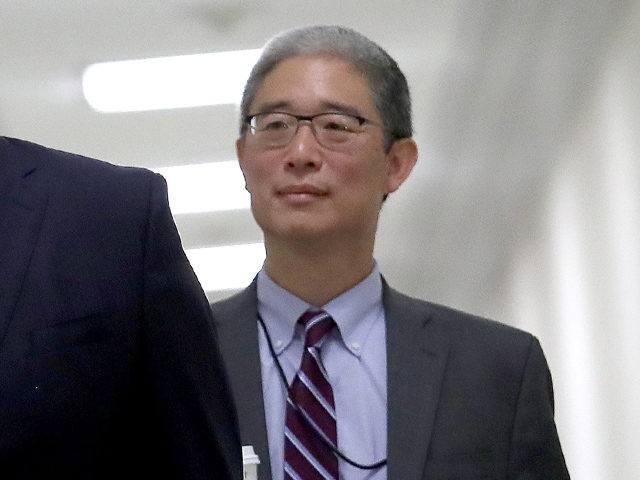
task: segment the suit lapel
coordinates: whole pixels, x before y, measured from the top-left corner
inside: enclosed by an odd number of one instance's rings
[[[42,178],[42,172],[38,169],[34,160],[27,157],[18,156],[5,139],[0,137],[0,283],[1,287],[0,302],[0,345],[2,344],[12,317],[14,308],[20,293],[28,264],[36,242],[44,214],[47,200],[47,185]]]
[[[252,445],[260,460],[259,475],[260,480],[271,480],[271,472],[262,388],[261,364],[259,353],[256,282],[254,281],[249,287],[229,300],[212,305],[213,314],[218,332],[220,344],[231,385],[239,420],[242,445]]]
[[[406,480],[422,478],[433,428],[444,375],[449,346],[448,336],[437,329],[430,320],[430,315],[424,303],[413,300],[391,289],[385,282],[383,292],[387,328],[388,428],[388,478],[401,478]]]

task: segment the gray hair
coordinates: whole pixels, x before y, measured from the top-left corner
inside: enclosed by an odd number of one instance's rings
[[[413,132],[410,94],[406,79],[396,62],[384,49],[363,35],[351,29],[339,26],[318,25],[298,28],[281,32],[266,43],[259,59],[252,69],[244,89],[240,109],[241,119],[240,134],[244,136],[247,126],[245,121],[258,89],[272,70],[285,60],[302,55],[321,55],[325,54],[336,56],[351,65],[363,74],[368,83],[373,102],[381,117],[385,131],[385,145],[387,150],[396,139],[411,137]]]

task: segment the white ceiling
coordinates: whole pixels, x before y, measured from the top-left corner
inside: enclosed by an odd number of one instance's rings
[[[410,293],[486,314],[500,291],[512,249],[527,238],[528,222],[544,192],[553,168],[593,86],[599,68],[625,16],[639,2],[605,0],[521,1],[457,0],[437,2],[419,0],[331,1],[63,0],[0,0],[0,133],[118,163],[153,167],[232,159],[237,122],[235,106],[121,114],[97,114],[88,107],[81,95],[80,74],[92,62],[261,47],[265,40],[282,29],[313,23],[340,23],[355,28],[383,45],[400,63],[412,86],[416,135],[421,151],[418,168],[405,187],[391,197],[384,209],[376,256],[388,278],[398,287]],[[186,247],[259,241],[261,237],[248,211],[176,217]]]

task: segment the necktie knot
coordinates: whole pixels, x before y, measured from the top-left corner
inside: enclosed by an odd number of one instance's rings
[[[334,320],[328,313],[323,310],[310,309],[303,314],[298,321],[305,327],[305,348],[312,347],[320,348],[324,340],[335,324]]]

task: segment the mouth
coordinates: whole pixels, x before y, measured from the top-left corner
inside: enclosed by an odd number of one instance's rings
[[[298,185],[290,185],[277,189],[277,196],[296,201],[307,201],[321,197],[326,196],[328,192],[324,189],[308,184],[302,184]]]

